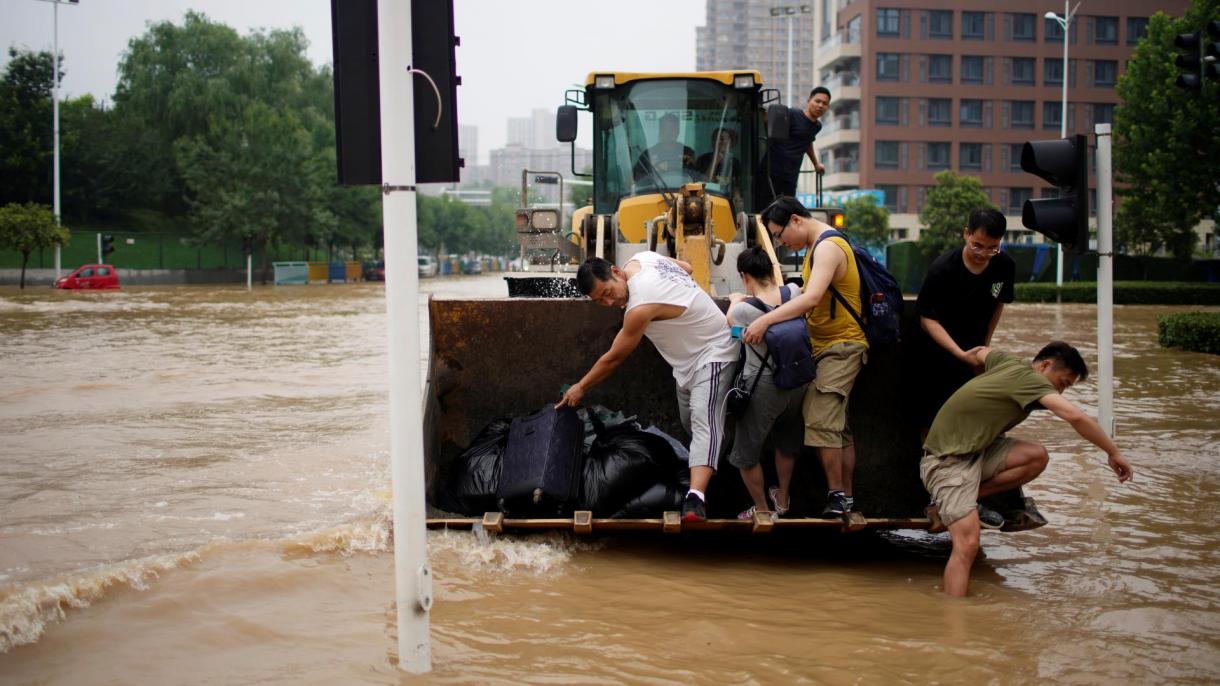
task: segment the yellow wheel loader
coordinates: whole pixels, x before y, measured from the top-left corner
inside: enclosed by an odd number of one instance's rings
[[[495,419],[532,412],[559,399],[565,386],[578,380],[608,347],[622,323],[622,311],[599,306],[578,294],[573,277],[581,261],[595,255],[622,266],[640,251],[652,250],[690,262],[699,285],[725,305],[724,297],[743,288],[735,266],[738,254],[756,244],[771,252],[781,281],[799,279],[800,256],[776,251],[757,215],[772,196],[764,159],[769,138],[786,135],[788,108],[771,104],[776,92],[764,89],[756,70],[690,73],[591,73],[583,90],[569,90],[557,117],[557,139],[573,143],[582,111],[592,123],[593,167],[572,174],[592,177],[592,205],[576,209],[568,226],[562,224],[561,209],[528,207],[523,175],[523,205],[515,222],[528,271],[507,276],[506,299],[433,299],[430,303],[431,346],[424,425],[429,501],[454,478],[455,460],[484,426]],[[496,511],[474,518],[430,509],[432,526],[484,526],[492,532],[503,528],[557,528],[584,531],[640,528],[674,532],[682,527],[760,532],[803,527],[926,527],[922,509],[928,499],[918,478],[919,434],[906,412],[899,350],[872,355],[853,392],[851,411],[858,456],[855,476],[857,508],[865,514],[844,522],[811,518],[821,510],[826,484],[815,451],[808,448],[799,460],[791,498],[793,518],[738,521],[732,517],[750,504],[737,472],[723,459],[708,523],[679,524],[676,511],[651,519],[593,519],[588,511],[557,519],[506,519]],[[671,369],[646,341],[613,376],[590,391],[585,401],[638,417],[683,441]],[[836,227],[843,227],[842,210],[817,208],[814,216]]]

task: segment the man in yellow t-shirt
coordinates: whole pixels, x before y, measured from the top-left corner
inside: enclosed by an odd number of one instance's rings
[[[1049,455],[1040,443],[1006,437],[1006,432],[1025,420],[1033,409],[1046,409],[1068,422],[1078,434],[1106,452],[1109,466],[1121,483],[1132,478],[1132,467],[1096,421],[1061,396],[1066,389],[1087,376],[1087,368],[1077,349],[1063,341],[1052,341],[1039,352],[1031,363],[1010,354],[983,347],[970,350],[971,362],[985,371],[958,389],[939,410],[925,440],[919,475],[934,500],[928,509],[931,530],[949,528],[953,548],[944,573],[944,592],[951,596],[965,596],[971,567],[979,546],[980,527],[1014,530],[1033,527],[1005,527],[1006,518],[977,504],[979,498],[1015,489],[1037,477],[1047,466]],[[1026,510],[1036,514],[1031,498],[1026,500]]]
[[[831,285],[850,303],[860,303],[860,277],[851,247],[845,239],[835,236],[819,241],[832,227],[814,218],[808,210],[792,197],[780,196],[762,212],[761,217],[774,242],[796,251],[807,250],[803,274],[805,286],[801,294],[754,321],[742,335],[746,343],[759,343],[771,324],[800,316],[806,319],[817,367],[816,378],[809,386],[803,404],[805,426],[804,445],[817,448],[829,489],[822,517],[839,518],[851,511],[854,504],[853,487],[855,452],[847,415],[848,399],[857,376],[867,358],[868,343],[860,324],[828,293]]]

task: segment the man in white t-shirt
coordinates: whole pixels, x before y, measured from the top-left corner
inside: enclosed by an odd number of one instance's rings
[[[579,290],[601,306],[625,308],[623,326],[610,347],[578,382],[570,387],[556,407],[579,405],[587,390],[609,377],[639,344],[646,335],[672,368],[676,384],[680,419],[691,436],[689,459],[691,487],[684,500],[682,514],[684,522],[706,520],[706,489],[717,466],[724,430],[725,398],[732,385],[740,352],[721,310],[690,276],[690,264],[647,251],[638,253],[621,270],[602,258],[588,258],[576,273]]]

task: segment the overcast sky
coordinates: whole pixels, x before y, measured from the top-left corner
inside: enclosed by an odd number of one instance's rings
[[[695,26],[705,23],[705,0],[517,0],[455,0],[455,24],[461,40],[456,59],[463,84],[459,89],[459,122],[479,126],[479,163],[487,163],[487,150],[504,145],[507,116],[527,116],[534,107],[552,110],[562,103],[564,91],[594,70],[681,71],[694,70]],[[196,10],[244,35],[255,29],[301,27],[310,42],[309,57],[316,65],[331,62],[330,0],[80,0],[79,5],[59,5],[59,48],[65,59],[61,97],[75,97],[89,92],[99,99],[111,100],[116,82],[117,64],[130,39],[144,33],[149,22],[172,21],[180,24],[185,11]],[[50,51],[53,39],[53,5],[43,0],[0,0],[0,61],[8,62],[8,47]]]

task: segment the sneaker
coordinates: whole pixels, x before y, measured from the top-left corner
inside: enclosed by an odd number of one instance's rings
[[[1006,532],[1014,532],[1035,529],[1047,524],[1047,520],[1036,508],[1033,498],[1024,497],[1024,509],[1004,513],[1005,521],[1000,530]]]
[[[822,518],[829,518],[833,519],[841,517],[850,510],[845,494],[841,491],[833,491],[828,494],[827,503],[820,516]]]
[[[977,507],[981,529],[999,529],[1004,525],[1005,521],[1004,516],[990,508],[980,504]]]
[[[938,508],[935,502],[931,502],[924,510],[925,514],[929,521],[928,532],[933,534],[947,531],[947,527],[940,518]]]
[[[685,498],[682,508],[682,521],[687,522],[702,522],[707,520],[706,504],[703,500],[693,493],[688,493]]]

